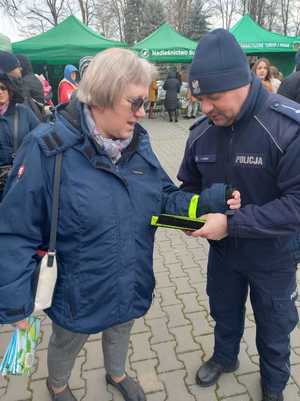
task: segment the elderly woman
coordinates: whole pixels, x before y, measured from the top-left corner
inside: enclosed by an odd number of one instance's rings
[[[38,125],[39,121],[30,109],[24,105],[20,104],[16,104],[23,101],[22,97],[19,93],[11,77],[4,73],[0,73],[0,202],[8,173],[11,169],[14,157],[18,148],[21,144],[25,135]]]
[[[86,70],[77,93],[69,104],[58,106],[55,125],[43,125],[28,137],[17,159],[0,213],[0,270],[5,273],[0,276],[0,322],[17,322],[31,314],[33,309],[32,278],[36,265],[36,252],[38,248],[47,249],[49,232],[49,219],[52,197],[51,193],[55,155],[63,151],[57,241],[58,277],[52,306],[46,312],[53,322],[53,333],[50,339],[48,354],[48,388],[53,400],[62,401],[76,400],[67,384],[75,359],[91,333],[103,332],[102,341],[107,382],[119,390],[126,401],[145,401],[145,395],[140,385],[126,374],[125,368],[130,332],[135,319],[145,315],[151,304],[155,282],[152,265],[153,242],[155,230],[150,224],[151,215],[166,212],[184,215],[201,213],[208,209],[198,201],[198,196],[178,190],[165,173],[151,149],[148,133],[137,122],[146,114],[143,107],[153,72],[152,66],[127,49],[109,49],[97,55]],[[215,207],[222,210],[226,208],[223,191]]]

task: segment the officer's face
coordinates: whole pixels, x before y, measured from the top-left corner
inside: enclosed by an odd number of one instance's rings
[[[92,114],[97,127],[102,135],[105,137],[113,139],[127,139],[133,132],[135,124],[142,118],[145,116],[144,101],[148,95],[148,86],[130,84],[121,98],[113,108],[92,107]]]
[[[224,92],[217,93],[206,95],[200,96],[199,98],[201,105],[201,111],[208,116],[209,119],[217,126],[229,126],[233,124],[236,118],[240,111],[242,106],[246,99],[249,91],[250,85],[247,85],[240,88]]]

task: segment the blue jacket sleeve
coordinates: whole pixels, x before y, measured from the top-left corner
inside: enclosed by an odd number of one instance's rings
[[[175,215],[188,216],[192,199],[196,193],[187,192],[177,188],[163,169],[162,170],[163,196],[163,209],[162,213],[174,214]],[[227,186],[222,183],[218,184],[215,184],[200,193],[197,203],[196,217],[197,217],[210,212],[218,212],[223,213],[227,210],[226,195]]]
[[[235,212],[229,219],[229,235],[246,238],[262,238],[275,237],[294,234],[293,233],[300,230],[300,160],[299,156],[300,142],[300,132],[294,141],[291,142],[282,156],[276,172],[277,178],[277,183],[280,193],[279,197],[263,205],[259,205],[249,204]]]
[[[5,196],[0,206],[0,293],[0,323],[9,323],[18,321],[29,315],[33,309],[33,297],[34,275],[37,265],[36,250],[43,245],[44,237],[42,228],[48,218],[45,205],[45,189],[42,156],[41,151],[37,143],[30,134],[26,138],[15,160],[14,167],[8,182]]]

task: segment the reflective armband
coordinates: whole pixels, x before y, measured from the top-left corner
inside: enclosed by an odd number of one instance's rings
[[[193,218],[197,218],[197,214],[199,198],[199,195],[193,195],[190,201],[188,212],[188,217]]]

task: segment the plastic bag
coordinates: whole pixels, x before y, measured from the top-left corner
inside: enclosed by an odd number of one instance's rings
[[[28,375],[32,373],[35,359],[35,352],[40,336],[40,320],[33,316],[31,316],[25,320],[29,323],[29,329],[24,330],[16,328],[12,336],[0,366],[0,373],[3,375]]]

